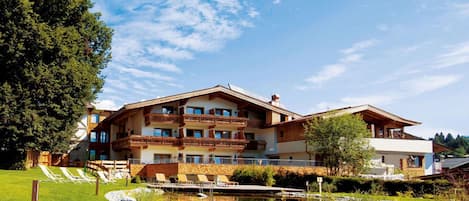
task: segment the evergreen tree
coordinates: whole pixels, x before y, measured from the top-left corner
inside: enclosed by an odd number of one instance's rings
[[[338,116],[331,112],[324,117],[313,118],[304,125],[305,129],[305,134],[307,142],[312,147],[315,154],[322,156],[324,165],[328,170],[328,175],[340,175],[352,173],[356,175],[362,172],[373,155],[375,151],[369,146],[369,142],[365,139],[372,136],[361,116],[359,115],[346,114]]]
[[[17,169],[24,168],[25,150],[45,150],[53,152],[61,152],[67,149],[78,120],[85,110],[85,105],[96,98],[96,95],[102,87],[103,81],[101,71],[107,64],[110,58],[110,49],[112,30],[99,20],[99,15],[88,12],[92,5],[89,0],[1,0],[0,5],[0,65],[2,70],[0,76],[0,166]]]

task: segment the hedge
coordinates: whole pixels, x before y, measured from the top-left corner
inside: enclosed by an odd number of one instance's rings
[[[323,184],[329,185],[328,189],[334,192],[342,192],[351,193],[358,192],[378,194],[396,195],[410,192],[415,196],[421,197],[425,194],[436,194],[447,191],[454,186],[446,180],[424,181],[411,180],[407,181],[393,180],[366,179],[357,177],[335,177],[323,176]],[[304,174],[288,171],[280,170],[274,174],[275,186],[298,188],[304,189],[307,180],[310,184],[316,184],[318,175],[312,174]],[[262,167],[253,167],[251,168],[239,168],[235,170],[232,179],[242,184],[259,184],[264,185],[266,179],[262,177]],[[268,168],[270,172],[273,169]]]

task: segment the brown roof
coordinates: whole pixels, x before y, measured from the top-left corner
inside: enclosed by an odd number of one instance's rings
[[[336,109],[331,110],[307,115],[301,118],[296,119],[291,121],[284,122],[280,122],[276,124],[272,124],[272,126],[294,122],[304,122],[313,117],[323,116],[330,112],[337,112],[337,115],[349,113],[349,114],[353,114],[364,111],[370,111],[388,118],[411,126],[421,124],[420,122],[409,120],[396,115],[378,108],[368,104],[365,105],[353,106],[352,106]]]
[[[275,106],[269,103],[240,92],[230,89],[220,85],[217,86],[209,88],[178,94],[139,102],[127,104],[125,105],[107,119],[111,119],[117,116],[126,111],[134,109],[142,108],[148,106],[156,105],[184,99],[200,96],[216,93],[221,93],[229,95],[248,102],[266,109],[274,111],[282,114],[286,114],[293,117],[298,118],[303,116],[283,108]]]

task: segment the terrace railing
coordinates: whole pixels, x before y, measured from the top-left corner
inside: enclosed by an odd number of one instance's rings
[[[219,158],[215,157],[211,158],[202,158],[198,156],[188,156],[184,159],[171,159],[147,160],[143,160],[134,158],[128,159],[130,164],[155,164],[178,163],[205,164],[221,164],[244,165],[248,165],[271,166],[297,166],[301,167],[312,166],[321,166],[324,164],[320,161],[308,160],[301,160],[279,159],[272,159],[250,158]]]

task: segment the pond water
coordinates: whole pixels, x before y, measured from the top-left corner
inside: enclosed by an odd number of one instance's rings
[[[315,201],[315,199],[293,198],[279,198],[265,197],[261,197],[254,195],[215,195],[212,197],[208,197],[204,198],[198,197],[194,193],[190,194],[180,193],[166,193],[162,196],[166,199],[164,200],[173,201],[307,201],[305,200],[311,201]]]

